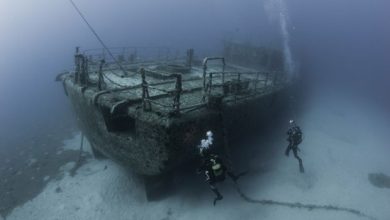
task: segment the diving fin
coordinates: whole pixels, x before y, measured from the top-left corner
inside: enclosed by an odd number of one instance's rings
[[[224,199],[223,198],[223,197],[224,196],[220,195],[214,199],[213,204],[215,206],[217,201],[220,200]]]
[[[300,163],[299,166],[300,172],[303,173],[304,173],[304,168],[302,163]]]
[[[216,195],[217,197],[214,199],[213,204],[215,206],[217,201],[220,200],[224,199],[223,198],[223,197],[216,188],[212,189],[212,190]]]

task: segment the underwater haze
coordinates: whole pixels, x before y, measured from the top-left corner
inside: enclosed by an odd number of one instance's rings
[[[79,147],[82,137],[75,114],[60,82],[55,82],[55,77],[63,71],[74,71],[74,52],[78,45],[82,50],[103,47],[68,0],[0,0],[0,7],[0,133],[0,220],[27,219],[45,220],[58,219],[155,219],[163,220],[216,219],[263,219],[272,220],[295,219],[390,219],[390,36],[390,0],[241,0],[109,0],[73,0],[105,44],[109,47],[140,46],[164,46],[180,52],[193,47],[197,57],[220,55],[225,42],[237,42],[247,45],[272,47],[282,51],[284,68],[289,77],[298,78],[296,95],[291,97],[284,114],[240,142],[234,143],[232,162],[238,170],[249,170],[238,182],[239,189],[229,179],[217,185],[225,198],[213,206],[214,195],[197,171],[176,177],[175,193],[161,200],[148,202],[145,197],[144,186],[135,174],[110,160],[98,160],[93,157],[87,140],[84,149],[85,160],[75,169],[80,154]],[[305,166],[305,173],[299,173],[296,158],[283,155],[287,146],[286,135],[289,119],[294,119],[303,131],[304,137],[299,153]]]

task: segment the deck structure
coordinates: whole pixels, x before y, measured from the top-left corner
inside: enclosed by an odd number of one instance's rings
[[[197,148],[206,131],[210,130],[214,132],[216,141],[215,148],[227,152],[228,132],[244,128],[239,124],[261,123],[259,118],[266,117],[267,112],[272,112],[271,104],[275,101],[275,95],[285,90],[289,84],[283,71],[256,66],[244,66],[228,61],[223,57],[209,57],[199,60],[194,56],[194,49],[189,49],[184,57],[168,55],[166,48],[157,48],[157,57],[150,58],[150,53],[141,57],[139,48],[119,48],[120,53],[115,55],[116,59],[109,61],[107,54],[89,50],[81,54],[77,48],[75,56],[75,69],[58,75],[58,80],[62,81],[65,92],[70,99],[78,120],[80,128],[88,139],[96,155],[109,157],[137,173],[147,177],[157,177],[171,172],[185,161],[197,154]],[[231,48],[228,53],[235,53]]]

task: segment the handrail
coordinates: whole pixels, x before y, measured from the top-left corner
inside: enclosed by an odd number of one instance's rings
[[[222,62],[222,72],[224,72],[226,64],[225,61],[226,60],[222,57],[205,57],[203,61],[203,86],[206,91],[206,83],[207,67],[208,69],[207,65],[208,61],[215,60],[221,60]],[[224,82],[224,75],[222,81]]]
[[[151,110],[151,105],[152,103],[160,106],[168,108],[172,108],[174,113],[176,114],[180,114],[180,97],[183,90],[182,89],[182,79],[181,74],[171,74],[176,78],[175,85],[175,89],[173,90],[167,90],[148,85],[147,81],[146,80],[146,76],[145,69],[141,67],[140,71],[142,79],[142,89],[143,87],[142,96],[143,106],[144,110]],[[173,98],[173,102],[172,106],[166,105],[160,102],[150,99],[149,93],[149,89],[152,89],[163,92],[170,95],[174,94]]]
[[[117,57],[118,61],[122,62],[127,61],[131,63],[148,60],[149,59],[155,61],[156,59],[167,60],[172,60],[177,59],[178,53],[172,53],[172,50],[168,47],[149,47],[145,46],[143,47],[115,47],[109,48],[112,55]],[[95,49],[90,49],[84,50],[82,54],[89,57],[92,60],[90,61],[104,59],[108,61],[109,64],[111,58],[107,56],[108,54],[104,48],[97,48]],[[183,58],[185,57],[183,54]]]
[[[139,71],[142,80],[141,84],[124,88],[108,90],[106,90],[98,95],[105,93],[109,91],[116,92],[137,89],[142,89],[142,98],[139,98],[143,105],[143,109],[146,111],[151,111],[153,106],[160,106],[165,113],[166,109],[170,116],[172,113],[176,115],[204,107],[208,105],[203,98],[197,103],[187,103],[183,107],[180,98],[181,100],[182,95],[197,90],[204,90],[204,96],[211,97],[213,89],[223,89],[218,91],[223,91],[224,102],[228,103],[234,101],[234,102],[269,92],[269,88],[278,88],[277,76],[276,72],[264,71],[248,71],[244,72],[236,71],[231,71],[227,72],[221,71],[208,72],[206,79],[207,81],[206,88],[202,88],[201,81],[199,87],[192,87],[188,89],[183,88],[183,82],[202,80],[201,78],[195,79],[197,78],[183,80],[180,74],[174,74],[168,75],[175,79],[152,84],[149,84],[146,79],[147,70],[142,67]],[[229,82],[219,81],[223,76],[228,77]],[[148,93],[152,90],[158,91],[152,94]],[[258,89],[261,82],[262,89]],[[171,97],[172,102],[168,101]]]

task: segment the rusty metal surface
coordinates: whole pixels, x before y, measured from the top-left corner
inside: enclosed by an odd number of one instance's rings
[[[169,172],[196,153],[196,146],[206,130],[213,130],[216,140],[222,140],[223,126],[234,128],[239,123],[259,120],[274,111],[271,106],[275,101],[276,94],[282,93],[290,83],[284,75],[283,71],[265,70],[258,70],[228,62],[224,58],[218,57],[206,58],[203,63],[194,59],[193,51],[186,54],[191,58],[184,59],[178,58],[143,62],[137,59],[137,54],[123,55],[118,59],[126,70],[127,75],[121,75],[121,71],[110,62],[101,62],[92,56],[84,54],[76,54],[75,59],[76,66],[75,71],[60,76],[78,118],[80,127],[94,148],[106,156],[113,159],[140,174],[148,176],[156,176]],[[221,115],[228,124],[222,124]],[[182,74],[176,70],[185,70]],[[224,141],[217,141],[221,146]],[[213,62],[219,60],[223,62]]]

